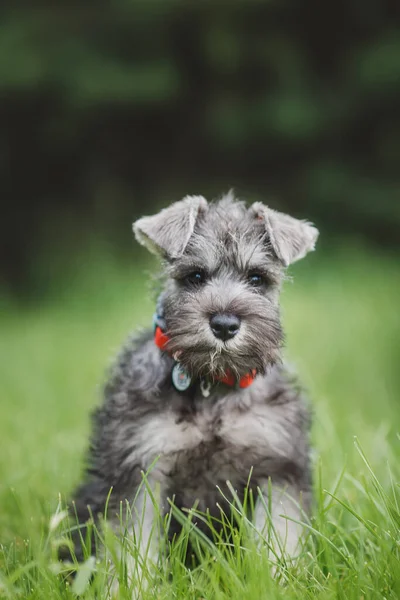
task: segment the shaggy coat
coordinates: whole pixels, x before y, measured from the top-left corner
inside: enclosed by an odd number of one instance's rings
[[[84,524],[90,514],[102,514],[108,501],[108,518],[116,524],[121,502],[134,504],[132,530],[136,535],[139,526],[134,517],[141,514],[139,546],[157,556],[159,540],[154,528],[154,497],[162,514],[169,511],[171,500],[178,509],[193,508],[219,518],[221,510],[229,515],[233,489],[240,501],[250,487],[255,499],[263,495],[265,502],[256,501],[252,517],[256,530],[263,536],[271,517],[280,549],[294,556],[302,529],[296,522],[310,509],[311,493],[308,434],[310,418],[302,393],[282,363],[281,352],[283,338],[280,318],[279,295],[285,267],[313,249],[318,231],[309,224],[274,211],[257,202],[249,208],[229,194],[209,205],[202,196],[188,197],[153,216],[140,219],[134,226],[136,239],[164,261],[165,282],[158,309],[168,341],[163,350],[155,345],[152,330],[139,338],[130,339],[120,354],[105,386],[103,403],[94,413],[92,438],[85,481],[73,496],[79,521]],[[234,315],[239,324],[237,332],[228,339],[219,339],[209,324],[214,315]],[[180,391],[174,386],[171,374],[177,362],[192,380],[188,388]],[[227,385],[220,380],[228,373],[238,381],[251,371],[257,374],[249,388]],[[145,502],[147,489],[153,492],[153,502]],[[172,523],[168,535],[175,533],[177,524]],[[207,531],[207,526],[199,519],[197,525]],[[268,515],[265,506],[272,507]]]

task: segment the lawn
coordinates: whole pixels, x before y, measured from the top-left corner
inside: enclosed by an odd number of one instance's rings
[[[310,394],[314,410],[313,430],[315,495],[316,504],[312,521],[308,523],[309,541],[296,566],[281,565],[275,580],[271,579],[267,555],[258,545],[233,537],[231,546],[208,548],[199,567],[189,570],[181,562],[181,545],[172,548],[168,569],[161,570],[156,582],[142,597],[165,599],[279,599],[338,598],[360,600],[370,598],[400,599],[400,514],[399,510],[400,454],[400,317],[399,313],[400,273],[396,260],[373,251],[347,248],[307,259],[292,269],[293,281],[286,282],[283,294],[283,309],[287,340],[286,354],[299,373]],[[59,599],[74,598],[79,587],[83,598],[104,598],[108,580],[106,562],[87,563],[74,589],[57,574],[55,551],[60,529],[49,530],[50,517],[79,480],[89,429],[89,413],[99,400],[105,368],[130,330],[150,324],[154,305],[140,266],[125,267],[105,261],[90,268],[91,263],[76,268],[75,275],[66,272],[62,288],[56,286],[41,300],[26,306],[4,300],[0,307],[0,400],[1,404],[0,519],[0,598]],[[97,571],[93,585],[86,585],[87,571]],[[122,585],[120,598],[132,597]],[[243,520],[244,533],[248,524]]]

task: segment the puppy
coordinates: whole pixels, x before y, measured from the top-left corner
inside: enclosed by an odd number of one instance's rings
[[[275,211],[258,202],[248,208],[230,193],[210,204],[201,196],[188,196],[153,216],[140,218],[133,226],[136,239],[164,262],[163,290],[158,300],[154,328],[141,337],[129,340],[116,362],[105,389],[103,405],[95,412],[86,479],[74,495],[76,515],[83,525],[91,515],[104,514],[106,503],[108,520],[117,528],[121,502],[130,504],[132,521],[127,529],[138,552],[127,567],[133,586],[140,570],[138,557],[157,558],[161,535],[173,535],[177,530],[177,521],[172,521],[168,532],[161,532],[155,524],[156,513],[167,514],[173,504],[176,510],[195,508],[213,518],[231,514],[232,505],[252,490],[256,502],[250,518],[261,537],[272,526],[277,550],[294,557],[299,546],[302,513],[311,510],[311,484],[308,434],[310,418],[303,396],[283,365],[281,355],[283,337],[280,317],[279,294],[286,267],[313,250],[319,232],[312,225]],[[209,534],[207,522],[195,519],[198,528]]]

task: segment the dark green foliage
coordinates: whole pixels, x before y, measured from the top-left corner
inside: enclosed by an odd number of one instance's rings
[[[33,8],[30,3],[2,9],[0,21],[0,108],[2,119],[0,166],[3,202],[0,273],[8,279],[25,276],[37,252],[70,253],[89,236],[104,237],[123,249],[130,245],[129,221],[135,216],[190,192],[214,195],[234,185],[238,192],[278,204],[297,215],[310,217],[326,230],[360,234],[387,244],[395,243],[400,225],[400,10],[398,3],[381,0],[328,1],[312,0],[201,0],[153,0],[74,3],[62,0]]]

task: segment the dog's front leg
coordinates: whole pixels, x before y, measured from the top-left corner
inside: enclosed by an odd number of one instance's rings
[[[273,561],[281,559],[294,559],[300,551],[303,532],[303,528],[299,521],[304,520],[302,505],[302,495],[295,485],[283,484],[278,485],[265,481],[264,485],[259,489],[259,496],[256,503],[254,517],[254,526],[261,539],[267,540],[272,556]]]
[[[127,585],[132,591],[132,600],[138,600],[141,596],[142,592],[147,589],[153,576],[152,569],[157,562],[159,553],[162,522],[163,500],[163,495],[160,483],[155,481],[148,476],[137,493],[122,528],[123,539],[121,541],[121,551],[120,556],[126,573]],[[119,580],[115,578],[112,588],[112,594],[114,598],[119,596]],[[122,524],[118,523],[118,527],[120,530]]]

